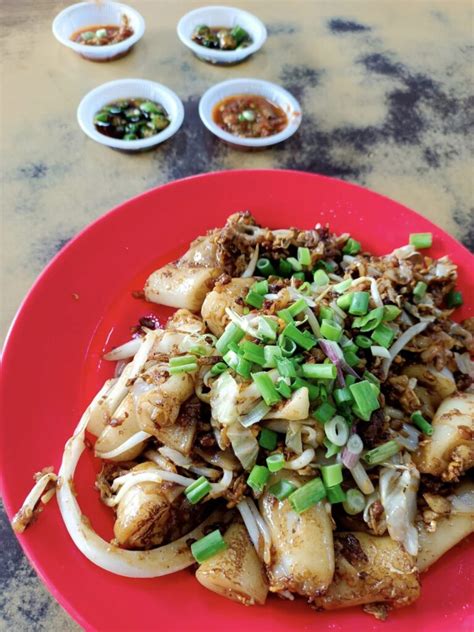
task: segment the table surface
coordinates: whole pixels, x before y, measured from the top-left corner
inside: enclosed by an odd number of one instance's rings
[[[42,268],[79,230],[117,204],[149,188],[177,178],[214,170],[238,168],[290,168],[325,174],[358,183],[393,198],[418,211],[474,249],[473,196],[469,139],[472,78],[471,42],[472,4],[468,1],[383,0],[292,0],[260,0],[232,3],[256,13],[266,24],[270,35],[262,51],[241,65],[227,68],[200,63],[179,41],[174,27],[181,16],[199,3],[177,0],[133,0],[134,5],[146,19],[147,33],[127,58],[101,65],[84,60],[55,41],[51,33],[51,20],[65,4],[46,0],[4,0],[1,7],[4,29],[1,44],[2,207],[1,242],[2,259],[0,336],[2,340],[20,302]],[[159,149],[139,155],[128,155],[108,150],[85,137],[76,123],[75,109],[84,94],[103,82],[124,77],[142,77],[162,82],[178,93],[185,106],[185,122],[178,134]],[[211,85],[224,79],[247,76],[265,79],[284,85],[300,100],[304,114],[300,132],[284,144],[260,153],[238,153],[211,136],[199,121],[197,109],[200,96]],[[76,626],[49,595],[30,568],[10,530],[5,515],[0,510],[0,630],[76,630]]]

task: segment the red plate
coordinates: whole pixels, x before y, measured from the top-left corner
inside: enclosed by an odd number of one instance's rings
[[[6,344],[3,361],[3,413],[1,417],[1,486],[7,512],[12,517],[32,484],[32,473],[50,464],[58,468],[65,440],[70,436],[83,409],[111,371],[111,366],[101,360],[102,351],[127,339],[130,326],[151,310],[164,317],[171,312],[132,298],[131,291],[142,288],[145,278],[154,268],[183,252],[191,240],[213,226],[221,226],[230,213],[249,208],[260,223],[274,227],[298,226],[306,229],[327,221],[335,232],[349,232],[363,243],[364,248],[380,255],[408,242],[409,232],[434,232],[433,256],[449,255],[459,266],[459,284],[467,298],[473,296],[473,257],[458,242],[425,219],[394,201],[345,182],[309,174],[287,171],[228,171],[189,178],[157,188],[129,201],[95,222],[68,244],[43,272],[21,307]],[[357,631],[414,629],[418,631],[467,630],[472,623],[472,557],[466,541],[448,554],[423,578],[422,596],[413,606],[393,612],[383,625],[357,609],[319,614],[302,602],[290,603],[271,597],[265,607],[245,608],[201,588],[190,571],[151,580],[133,580],[112,575],[93,565],[72,545],[53,500],[35,525],[19,538],[28,558],[56,598],[84,628],[99,630],[179,630],[234,631],[346,630]],[[98,465],[88,453],[78,467],[77,486],[81,506],[101,535],[111,538],[110,511],[100,504],[92,483]],[[458,319],[474,314],[472,304],[458,311]]]

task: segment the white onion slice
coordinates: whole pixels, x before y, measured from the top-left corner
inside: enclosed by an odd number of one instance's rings
[[[426,322],[420,322],[408,328],[395,342],[389,350],[390,354],[390,358],[384,359],[382,366],[382,370],[385,377],[387,376],[392,362],[396,356],[413,338],[426,329],[429,323],[425,321]]]
[[[28,517],[32,517],[35,508],[42,496],[46,488],[50,482],[57,482],[57,475],[51,472],[43,475],[39,478],[25,499],[20,509],[12,520],[12,525],[16,533],[22,533],[28,525],[29,522]],[[22,519],[26,519],[27,519],[23,523]],[[52,488],[53,495],[55,490]],[[47,502],[46,500],[42,502]]]
[[[117,457],[138,445],[143,444],[153,435],[143,431],[138,431],[127,440],[116,448],[107,452],[103,452],[95,451],[95,455],[99,458],[106,460],[113,459]]]
[[[139,349],[141,344],[141,339],[137,337],[117,347],[103,355],[103,359],[110,361],[115,361],[127,359],[133,357]]]
[[[361,491],[366,495],[370,495],[375,491],[374,487],[363,466],[360,461],[353,467],[349,470],[353,476],[354,480]]]
[[[372,345],[370,348],[371,352],[374,357],[381,357],[386,359],[390,359],[391,358],[390,353],[388,349],[384,347],[376,345]]]

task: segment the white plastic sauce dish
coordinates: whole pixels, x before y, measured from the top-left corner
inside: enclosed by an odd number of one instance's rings
[[[54,20],[52,26],[53,34],[59,42],[87,59],[95,61],[106,61],[124,56],[143,36],[145,29],[145,22],[140,13],[127,5],[116,2],[83,2],[70,6],[59,13]],[[123,14],[128,17],[130,26],[133,30],[133,34],[128,38],[115,44],[96,46],[78,43],[70,39],[78,30],[91,26],[120,25]]]
[[[261,48],[266,41],[267,33],[265,25],[257,17],[246,11],[237,8],[221,6],[207,6],[192,11],[183,16],[179,22],[177,28],[178,36],[182,43],[186,46],[200,59],[207,62],[220,65],[226,65],[239,63],[253,54]],[[192,36],[196,28],[203,25],[214,27],[220,27],[233,28],[238,25],[247,31],[252,41],[249,46],[232,50],[223,50],[207,48],[193,41]]]
[[[291,137],[299,128],[302,118],[302,112],[299,102],[286,90],[280,86],[263,80],[242,78],[225,81],[213,86],[204,93],[199,104],[199,113],[201,120],[208,130],[224,142],[240,148],[265,148],[281,142]],[[213,117],[214,109],[219,102],[228,97],[248,94],[257,95],[263,97],[283,110],[288,118],[288,122],[284,129],[277,133],[269,136],[257,138],[240,137],[224,130],[215,122]]]
[[[85,134],[95,141],[106,146],[123,151],[134,152],[146,150],[164,142],[176,133],[182,124],[184,117],[184,107],[178,96],[166,86],[155,82],[142,79],[120,79],[103,84],[86,94],[78,106],[77,117],[79,125]],[[145,99],[162,105],[166,112],[170,122],[166,128],[154,135],[147,138],[128,140],[113,138],[99,132],[95,127],[94,118],[98,111],[107,105],[121,99]]]

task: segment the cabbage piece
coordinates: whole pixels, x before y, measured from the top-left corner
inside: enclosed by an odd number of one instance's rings
[[[379,486],[381,502],[384,508],[388,531],[392,539],[401,543],[410,555],[418,555],[418,533],[414,525],[417,506],[416,502],[420,476],[409,455],[405,454],[401,465],[396,464],[380,469]]]
[[[259,445],[251,429],[245,428],[237,421],[235,421],[227,426],[227,436],[231,443],[233,451],[245,470],[250,470],[256,462],[259,450]]]
[[[234,378],[227,372],[221,374],[212,386],[210,399],[212,418],[223,425],[231,424],[239,420],[239,416],[237,408],[237,401],[239,393],[239,386]]]

